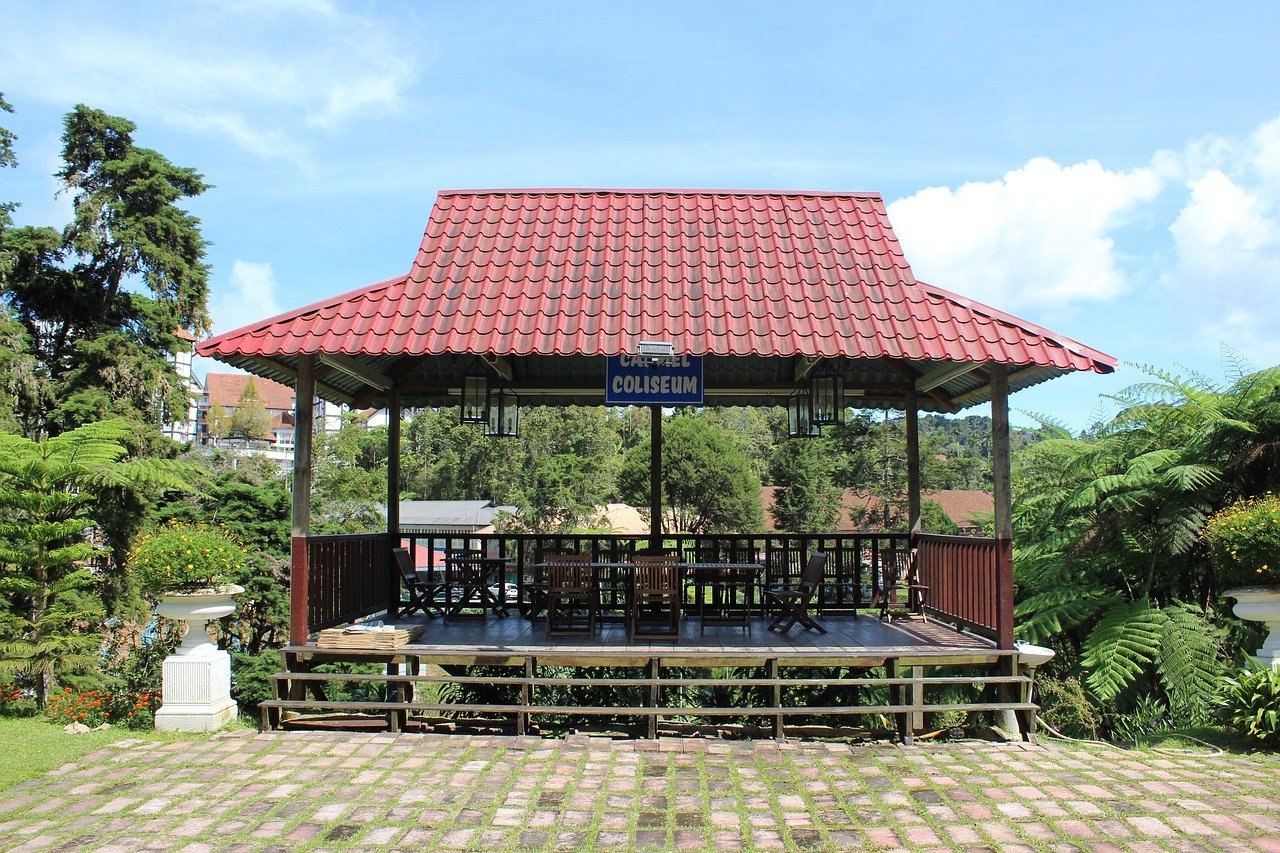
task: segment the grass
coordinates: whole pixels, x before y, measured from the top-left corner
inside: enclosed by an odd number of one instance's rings
[[[203,736],[189,734],[172,736],[149,731],[134,731],[118,728],[113,728],[73,735],[65,733],[61,726],[47,722],[42,717],[26,718],[0,718],[0,754],[7,758],[0,764],[0,791],[34,778],[109,745],[127,739],[170,740],[179,737],[191,738]]]

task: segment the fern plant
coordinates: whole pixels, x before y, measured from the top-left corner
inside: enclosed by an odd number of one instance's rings
[[[170,489],[187,488],[187,465],[166,460],[126,460],[124,441],[133,431],[123,419],[88,424],[44,441],[33,441],[20,436],[0,434],[0,597],[5,617],[0,622],[0,675],[23,674],[34,681],[37,704],[43,709],[58,674],[89,670],[99,663],[101,641],[97,631],[105,612],[95,589],[99,580],[89,561],[98,552],[83,536],[94,523],[94,498],[104,489],[120,487]]]

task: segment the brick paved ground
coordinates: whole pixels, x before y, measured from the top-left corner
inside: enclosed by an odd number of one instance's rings
[[[1170,757],[1152,753],[1095,752],[1055,745],[933,744],[910,747],[666,739],[655,742],[571,738],[566,741],[468,736],[245,732],[210,739],[165,743],[123,741],[0,796],[0,848],[21,850],[186,851],[377,849],[465,851],[702,850],[841,850],[855,848],[954,849],[1251,849],[1280,851],[1280,756]]]

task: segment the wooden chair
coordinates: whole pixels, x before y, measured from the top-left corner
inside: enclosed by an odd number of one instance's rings
[[[874,592],[871,607],[880,609],[879,618],[883,621],[892,622],[891,608],[902,606],[897,594],[904,588],[907,592],[907,608],[910,612],[919,613],[923,618],[923,601],[929,587],[919,584],[915,569],[916,549],[907,550],[894,548],[885,548],[881,552],[879,583]]]
[[[548,636],[591,636],[595,631],[599,601],[599,596],[589,555],[574,555],[557,555],[546,560],[547,589],[545,602],[546,614],[546,632]]]
[[[814,630],[825,634],[826,630],[809,613],[809,609],[815,596],[823,581],[827,559],[827,554],[815,551],[809,558],[801,575],[800,582],[793,586],[777,586],[765,590],[765,596],[778,602],[780,612],[768,627],[785,635],[798,622],[807,630]]]
[[[487,620],[491,597],[486,587],[487,574],[486,567],[482,561],[473,557],[452,557],[446,560],[444,576],[444,617],[446,621],[463,616],[462,609],[478,609],[480,618]]]
[[[654,639],[668,639],[679,643],[681,622],[681,596],[680,571],[676,556],[671,555],[637,555],[632,558],[632,563],[627,623],[628,641],[633,642],[639,637]]]
[[[441,585],[424,582],[418,574],[408,550],[402,546],[392,549],[393,557],[395,561],[408,597],[407,602],[400,598],[396,610],[396,617],[421,612],[433,618],[440,614],[434,601],[436,593],[440,591]]]

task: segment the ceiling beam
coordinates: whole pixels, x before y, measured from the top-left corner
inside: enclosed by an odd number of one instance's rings
[[[284,375],[292,382],[295,389],[297,384],[297,371],[283,363],[265,358],[253,356],[244,356],[241,363],[245,365],[252,365],[265,372],[274,372]],[[316,384],[317,395],[327,400],[348,405],[352,403],[352,396],[320,381],[321,372],[319,367],[316,372]]]
[[[380,391],[388,391],[392,386],[392,380],[381,373],[368,367],[351,357],[343,355],[331,354],[322,354],[317,357],[320,363],[348,376],[359,380]]]
[[[968,374],[981,367],[981,363],[971,362],[944,365],[921,376],[915,382],[915,389],[921,393],[926,393],[943,385],[952,380]]]
[[[496,355],[486,354],[481,356],[488,366],[502,379],[507,382],[511,382],[513,378],[513,371],[510,363],[506,358]]]

